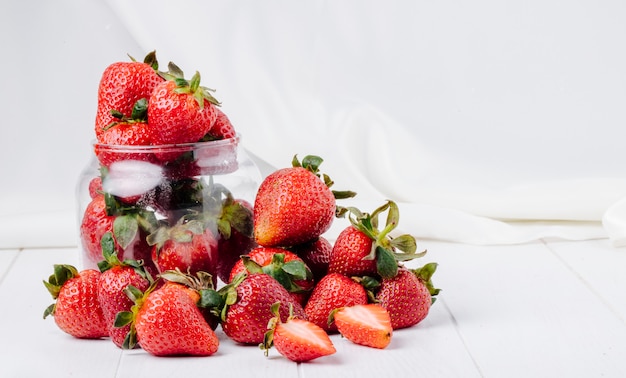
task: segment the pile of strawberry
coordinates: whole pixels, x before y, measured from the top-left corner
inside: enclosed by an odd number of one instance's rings
[[[215,277],[226,278],[235,259],[254,245],[252,234],[252,205],[215,180],[208,182],[201,177],[225,175],[237,169],[236,143],[238,134],[226,114],[220,110],[218,101],[211,95],[212,89],[201,86],[198,72],[189,80],[185,79],[183,71],[173,63],[169,63],[167,72],[160,71],[155,52],[150,52],[143,61],[114,62],[104,70],[98,88],[98,103],[95,124],[96,143],[93,148],[100,164],[99,175],[93,178],[89,185],[90,200],[83,213],[80,225],[80,239],[84,254],[84,265],[94,267],[102,259],[101,242],[104,233],[111,233],[119,259],[141,260],[152,275],[175,268],[190,272],[205,271]],[[220,165],[206,164],[218,160]]]
[[[352,342],[375,348],[384,348],[390,343],[394,330],[414,326],[425,318],[439,291],[430,280],[438,265],[429,263],[418,269],[409,269],[403,262],[424,256],[425,252],[417,252],[416,239],[408,234],[392,236],[399,222],[399,210],[396,202],[388,201],[370,213],[337,205],[337,200],[353,197],[354,192],[330,190],[334,182],[319,170],[322,158],[307,155],[301,161],[295,156],[290,167],[279,169],[267,176],[260,185],[252,205],[233,198],[226,188],[216,184],[201,189],[202,211],[169,215],[176,223],[164,224],[136,202],[108,196],[94,183],[94,198],[101,196],[106,221],[99,221],[97,231],[85,231],[98,247],[92,255],[98,262],[98,269],[85,268],[81,271],[70,265],[55,265],[53,274],[44,283],[55,301],[45,310],[44,317],[52,315],[60,329],[78,338],[109,338],[120,348],[140,348],[155,356],[186,355],[206,356],[214,354],[219,347],[217,332],[222,332],[234,342],[246,345],[259,345],[266,355],[272,347],[292,361],[305,361],[332,354],[336,351],[329,335],[339,333]],[[332,244],[324,235],[336,219],[348,219],[348,224]],[[147,240],[146,253],[129,257],[126,248],[142,238]],[[196,182],[192,181],[181,187],[188,194]],[[152,122],[148,111],[148,125]]]

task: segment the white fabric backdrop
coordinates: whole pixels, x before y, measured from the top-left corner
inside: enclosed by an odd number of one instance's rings
[[[2,17],[3,72],[12,72],[9,85],[0,89],[4,116],[2,132],[0,220],[14,230],[0,237],[0,247],[75,242],[74,229],[68,230],[67,220],[74,222],[73,184],[89,154],[98,78],[105,66],[116,60],[126,60],[126,52],[138,57],[155,48],[163,66],[171,59],[190,74],[199,69],[205,85],[216,89],[224,110],[244,136],[245,148],[275,167],[287,166],[293,155],[320,154],[326,161],[322,167],[335,179],[337,189],[348,188],[360,193],[354,203],[369,212],[389,198],[400,202],[402,229],[417,236],[483,244],[518,243],[545,237],[580,239],[611,237],[616,247],[626,242],[626,204],[619,201],[626,196],[625,150],[626,56],[626,2],[535,0],[518,3],[491,1],[323,1],[134,1],[113,0],[92,2],[67,1],[9,2]],[[27,230],[34,225],[43,230],[36,242]],[[62,216],[67,222],[49,222]]]

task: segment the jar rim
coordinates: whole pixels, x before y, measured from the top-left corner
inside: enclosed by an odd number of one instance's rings
[[[91,144],[95,148],[107,150],[125,150],[139,152],[147,152],[169,150],[188,149],[205,148],[218,147],[228,145],[237,145],[241,138],[241,134],[237,133],[234,137],[209,141],[171,144],[151,145],[128,145],[108,144],[98,143],[97,140],[92,140]]]

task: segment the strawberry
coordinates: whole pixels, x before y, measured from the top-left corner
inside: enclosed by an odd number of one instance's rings
[[[418,269],[412,270],[403,267],[399,269],[398,274],[392,278],[384,278],[376,294],[376,302],[383,307],[389,312],[393,329],[407,328],[416,324],[423,320],[427,315],[431,305],[435,300],[435,296],[439,293],[440,289],[434,288],[431,279],[437,267],[437,263],[429,263]]]
[[[134,103],[131,115],[127,116],[116,110],[111,110],[114,120],[109,125],[105,126],[98,139],[99,143],[94,146],[95,153],[100,163],[105,166],[109,166],[116,161],[131,160],[137,160],[137,159],[149,161],[154,160],[153,156],[148,153],[138,153],[134,150],[129,150],[126,154],[121,146],[147,146],[151,144],[148,131],[147,114],[147,99],[143,98]]]
[[[250,251],[247,255],[242,256],[240,260],[236,262],[231,271],[229,278],[229,282],[233,280],[236,276],[247,271],[251,273],[264,273],[270,275],[280,283],[300,304],[304,305],[310,291],[314,285],[312,273],[300,257],[293,253],[284,249],[268,247],[256,247]]]
[[[135,302],[130,311],[119,313],[116,319],[116,326],[123,326],[130,325],[130,331],[123,345],[127,349],[132,349],[137,342],[146,352],[156,356],[170,356],[181,355],[208,356],[214,354],[219,348],[219,339],[200,311],[187,286],[171,282],[158,287],[153,285],[144,293],[131,285],[125,290],[127,294]]]
[[[236,131],[230,120],[226,114],[219,108],[215,108],[217,114],[216,119],[213,125],[210,130],[203,138],[203,140],[208,141],[226,139],[234,138],[236,135]]]
[[[254,207],[254,233],[256,241],[259,245],[271,247],[287,247],[311,241],[317,238],[329,229],[335,216],[336,206],[335,199],[353,196],[353,192],[336,192],[331,190],[332,181],[325,174],[323,181],[319,176],[318,172],[322,159],[316,156],[306,156],[301,164],[295,156],[292,162],[292,167],[280,169],[267,176],[261,183],[256,195]]]
[[[366,290],[361,284],[350,278],[337,273],[330,273],[322,278],[314,288],[304,309],[308,320],[316,324],[325,330],[333,332],[337,330],[336,325],[328,323],[329,317],[332,311],[338,308],[368,303],[368,296]]]
[[[107,214],[105,199],[103,194],[97,194],[90,202],[87,206],[81,219],[80,232],[80,238],[82,246],[86,251],[86,256],[93,265],[102,260],[102,253],[100,244],[102,236],[106,233],[113,231],[113,224],[115,217]],[[120,246],[117,250],[123,254]]]
[[[289,306],[293,307],[293,316],[299,318],[307,318],[300,304],[294,300],[283,286],[270,276],[266,274],[241,274],[229,284],[220,289],[219,293],[224,298],[224,305],[220,311],[222,329],[227,336],[236,342],[246,344],[259,344],[263,342],[268,323],[273,316],[271,309],[271,305],[279,301],[282,305],[279,312],[281,319],[286,321],[289,316]]]
[[[160,272],[177,269],[185,273],[194,274],[199,271],[204,271],[215,277],[217,262],[217,241],[213,231],[209,228],[205,228],[203,223],[196,219],[188,220],[182,217],[180,222],[171,227],[164,226],[148,236],[147,240],[149,244],[153,245],[152,258]]]
[[[331,319],[335,324],[340,334],[347,339],[357,344],[375,348],[383,349],[387,347],[391,340],[392,336],[392,329],[390,316],[386,309],[376,304],[367,304],[363,305],[356,305],[335,310],[331,315]]]
[[[95,132],[98,142],[102,143],[101,139],[106,127],[117,120],[110,111],[114,110],[125,116],[130,116],[136,102],[141,99],[148,99],[156,85],[165,80],[157,74],[158,65],[155,52],[151,52],[145,57],[144,62],[133,61],[129,62],[117,62],[110,65],[103,72],[98,89],[98,97],[97,112],[95,124]]]
[[[413,236],[406,234],[393,238],[389,236],[389,232],[393,231],[397,226],[399,219],[399,210],[394,201],[389,201],[375,210],[372,214],[364,213],[355,208],[348,208],[351,225],[340,233],[333,247],[330,257],[328,272],[337,273],[349,276],[379,275],[386,278],[394,277],[397,272],[399,261],[406,261],[423,256],[427,251],[416,253],[416,242]],[[378,223],[378,215],[388,210],[387,220],[384,228],[381,232],[377,229]]]
[[[235,264],[242,255],[247,255],[251,250],[257,246],[253,237],[253,212],[252,205],[246,201],[241,199],[235,199],[229,191],[221,204],[221,209],[220,213],[217,217],[217,227],[219,232],[218,245],[218,258],[217,275],[225,283],[230,281],[230,274]]]
[[[89,194],[91,199],[95,198],[98,195],[103,193],[102,190],[102,182],[101,177],[95,177],[90,180],[88,187]]]
[[[303,319],[294,318],[291,314],[286,321],[282,323],[279,313],[280,302],[273,304],[271,310],[275,317],[268,322],[268,330],[265,335],[264,341],[260,346],[267,357],[270,349],[273,345],[279,353],[294,362],[304,362],[328,355],[334,354],[336,350],[327,333],[321,328],[313,323]]]
[[[110,195],[97,194],[89,203],[83,214],[80,226],[80,237],[82,248],[86,251],[87,265],[94,265],[102,260],[101,239],[108,232],[113,233],[117,253],[120,260],[129,259],[143,259],[147,266],[151,266],[150,253],[151,249],[145,241],[143,236],[144,232],[154,227],[154,216],[151,212],[125,208]]]
[[[63,331],[77,338],[100,338],[108,336],[108,326],[98,299],[97,291],[100,272],[93,269],[86,269],[79,272],[73,265],[54,265],[54,272],[44,284],[56,302],[44,310],[44,320],[47,316],[52,315],[58,327]]]
[[[170,63],[170,72],[167,76],[172,80],[167,80],[157,85],[152,92],[148,102],[148,114],[150,137],[154,145],[170,144],[193,143],[200,141],[210,130],[217,117],[215,106],[220,104],[210,93],[210,89],[200,86],[200,75],[197,71],[190,81],[185,80],[183,72],[175,64]],[[161,160],[171,160],[177,156],[162,155]]]
[[[127,259],[129,260],[120,261],[115,251],[114,241],[111,233],[106,233],[102,240],[102,251],[104,259],[97,265],[102,273],[99,280],[98,289],[98,299],[102,308],[104,316],[109,327],[109,334],[115,345],[121,348],[126,335],[129,331],[130,326],[120,327],[115,327],[114,322],[117,314],[122,311],[129,311],[133,303],[123,291],[129,284],[143,291],[147,289],[151,284],[148,274],[144,269],[141,261]]]
[[[314,241],[293,246],[288,249],[290,250],[298,255],[310,269],[316,282],[328,273],[328,267],[332,250],[332,244],[327,239],[321,236]]]
[[[180,284],[185,286],[187,293],[197,305],[205,319],[214,331],[219,323],[219,314],[216,309],[221,303],[221,298],[214,302],[217,298],[213,295],[218,295],[215,291],[215,287],[213,283],[213,278],[208,272],[198,271],[195,275],[185,274],[178,270],[171,270],[160,273],[158,277],[165,281],[165,285],[174,284]]]

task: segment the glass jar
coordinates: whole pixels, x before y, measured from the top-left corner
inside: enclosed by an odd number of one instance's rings
[[[261,178],[260,170],[240,146],[240,135],[230,139],[175,145],[145,146],[130,146],[93,144],[94,154],[89,164],[82,172],[77,187],[79,236],[81,253],[81,267],[94,269],[102,259],[101,237],[108,232],[112,234],[119,259],[141,260],[153,276],[164,270],[177,269],[193,274],[201,270],[210,273],[215,279],[219,276],[224,281],[229,268],[239,256],[248,252],[254,245],[252,229],[252,206]]]

